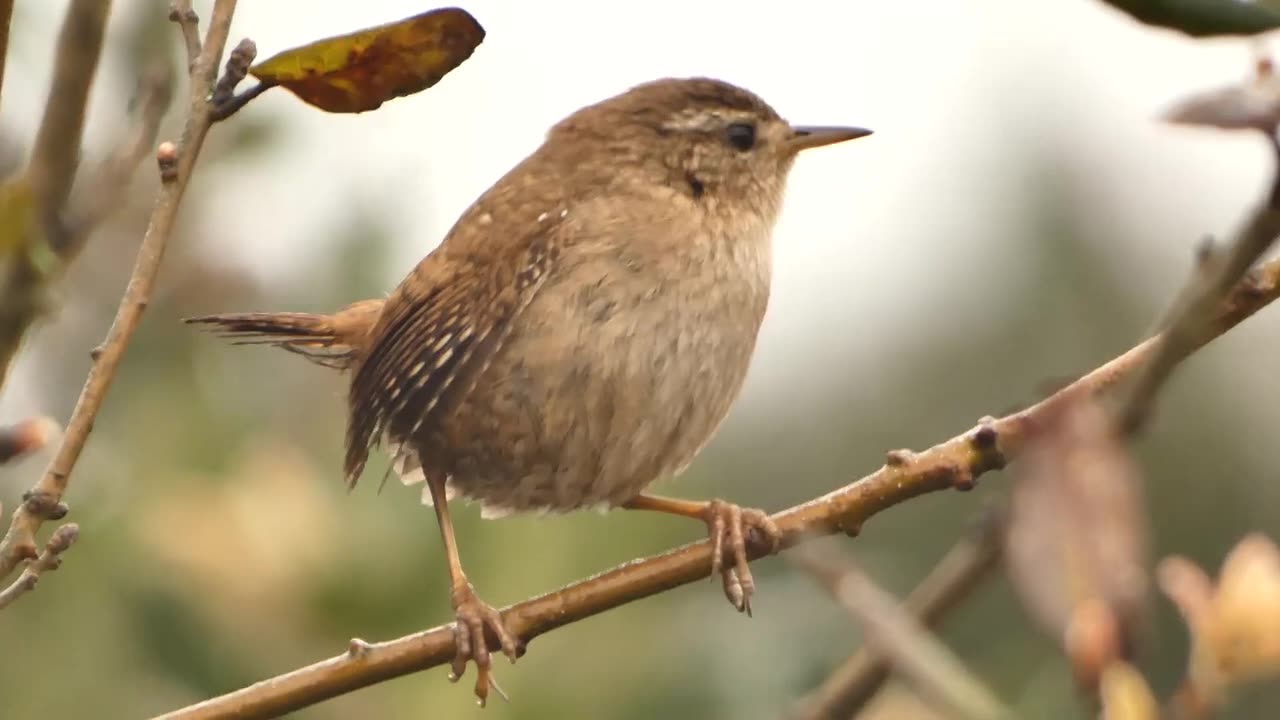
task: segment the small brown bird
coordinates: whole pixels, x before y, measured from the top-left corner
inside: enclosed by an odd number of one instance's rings
[[[385,300],[360,301],[333,314],[255,313],[192,318],[242,342],[272,344],[351,373],[345,469],[348,485],[359,478],[371,447],[385,440],[404,483],[425,482],[423,501],[434,506],[448,559],[456,643],[453,679],[474,659],[478,672],[476,691],[483,703],[490,681],[486,628],[514,662],[519,642],[495,610],[477,597],[460,564],[447,502],[456,495],[479,503],[483,515],[619,507],[672,513],[704,521],[713,541],[714,571],[722,575],[726,595],[739,610],[750,612],[754,582],[747,562],[746,539],[753,529],[776,551],[781,534],[766,514],[721,500],[687,501],[644,494],[651,482],[680,473],[715,433],[743,384],[770,293],[770,238],[782,201],[786,177],[799,151],[870,135],[858,127],[792,127],[756,94],[712,79],[663,79],[579,110],[552,128],[542,146],[503,177],[463,214],[445,238]]]

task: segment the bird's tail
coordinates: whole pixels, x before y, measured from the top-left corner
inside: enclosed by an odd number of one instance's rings
[[[224,314],[187,318],[186,323],[205,325],[211,331],[240,345],[268,344],[299,354],[320,365],[341,370],[347,370],[367,346],[368,336],[376,323],[383,305],[383,300],[366,300],[352,304],[333,314],[289,313],[291,312]]]

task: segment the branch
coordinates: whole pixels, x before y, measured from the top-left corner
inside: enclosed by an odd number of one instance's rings
[[[868,642],[874,644],[916,688],[949,716],[965,720],[1013,720],[1012,712],[980,681],[973,675],[959,658],[929,632],[891,595],[879,587],[859,565],[850,560],[833,558],[810,547],[793,554],[794,561],[813,575],[829,592],[854,620],[864,627]]]
[[[0,609],[4,609],[21,596],[34,588],[44,572],[55,570],[61,565],[61,555],[78,539],[79,529],[75,523],[69,523],[58,528],[50,538],[44,549],[35,560],[31,562],[11,585],[0,592]]]
[[[30,556],[36,532],[50,515],[45,509],[60,507],[73,468],[83,449],[97,413],[115,375],[126,348],[148,303],[157,273],[194,165],[213,120],[208,98],[212,91],[219,61],[226,42],[236,0],[216,0],[203,50],[191,72],[190,109],[170,172],[161,172],[162,184],[137,255],[136,263],[114,319],[86,380],[56,454],[43,475],[27,495],[28,499],[14,512],[9,529],[0,541],[0,580],[12,573],[22,560]],[[169,153],[159,153],[162,167]]]
[[[954,545],[903,602],[903,607],[925,627],[934,628],[940,624],[944,616],[961,604],[998,564],[1001,553],[1001,542],[1007,519],[1003,510],[993,508],[980,517],[973,530]],[[890,664],[883,654],[870,645],[864,645],[835,670],[819,687],[797,703],[790,716],[794,720],[842,720],[853,717],[874,697],[889,677]]]
[[[110,0],[73,0],[65,17],[57,44],[54,72],[49,95],[26,173],[34,193],[37,207],[48,232],[55,232],[72,186],[81,148],[81,141],[89,93],[95,76],[110,8]]]
[[[1276,135],[1278,118],[1268,117],[1262,123],[1273,151],[1275,167],[1268,197],[1252,214],[1229,247],[1223,251],[1206,244],[1193,276],[1176,298],[1167,314],[1157,350],[1135,377],[1119,411],[1118,422],[1122,431],[1131,434],[1140,430],[1160,389],[1182,358],[1204,342],[1203,337],[1211,332],[1215,311],[1229,292],[1280,236],[1280,147]],[[1213,93],[1194,99],[1171,113],[1170,120],[1222,126],[1225,117],[1239,122],[1238,98],[1242,91],[1234,89],[1228,93]],[[1263,60],[1258,63],[1258,81],[1247,89],[1260,95],[1265,93],[1269,102],[1262,105],[1273,109],[1280,100],[1280,87],[1276,86],[1270,60]],[[1263,118],[1249,118],[1255,122]]]
[[[193,9],[191,0],[178,0],[170,3],[168,19],[178,25],[183,39],[186,53],[188,73],[192,70],[201,54],[201,44],[198,27],[199,19],[198,15]]]
[[[4,74],[11,17],[14,6],[14,0],[0,0],[0,90],[3,86]]]
[[[784,548],[814,536],[842,532],[855,535],[869,517],[920,495],[950,488],[970,489],[981,474],[1002,467],[1019,455],[1036,423],[1078,397],[1108,391],[1148,360],[1158,344],[1154,338],[1140,344],[1034,406],[1001,419],[985,418],[977,427],[918,454],[902,451],[890,453],[886,465],[863,479],[772,516],[784,535]],[[348,652],[162,716],[169,720],[273,718],[377,682],[448,663],[455,651],[451,625],[445,625],[386,642],[371,644],[353,639]],[[550,593],[507,607],[502,614],[511,630],[525,642],[557,628],[709,576],[711,564],[709,541],[686,545],[654,557],[633,561]],[[1280,296],[1280,260],[1266,264],[1233,291],[1214,320],[1212,337],[1224,333]],[[747,550],[753,558],[763,557],[767,549],[752,542]],[[490,647],[496,648],[495,638],[489,637]],[[1201,336],[1201,346],[1212,336]]]

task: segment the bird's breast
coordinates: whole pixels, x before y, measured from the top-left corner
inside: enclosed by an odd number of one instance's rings
[[[442,429],[447,440],[435,451],[460,494],[483,501],[491,511],[564,510],[626,502],[651,482],[684,469],[724,419],[745,378],[769,295],[768,239],[741,237],[679,248],[658,257],[627,243],[584,243],[562,253],[559,265],[519,318],[506,343]]]

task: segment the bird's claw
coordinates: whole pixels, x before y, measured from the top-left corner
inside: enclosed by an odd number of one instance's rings
[[[750,616],[752,612],[751,600],[755,589],[754,579],[749,567],[746,536],[753,529],[768,547],[770,553],[777,552],[781,545],[782,533],[770,517],[761,510],[741,507],[735,504],[717,499],[707,502],[705,518],[712,543],[712,576],[721,575],[725,596],[736,609]],[[726,553],[731,555],[730,562],[726,562]]]
[[[453,629],[456,650],[451,664],[450,681],[457,682],[464,673],[468,661],[474,661],[478,673],[474,690],[481,707],[485,706],[490,688],[506,701],[507,696],[498,685],[491,671],[491,656],[486,635],[486,629],[492,632],[499,641],[502,652],[514,663],[519,655],[519,644],[499,612],[478,598],[469,584],[453,590],[451,598],[455,614]]]

